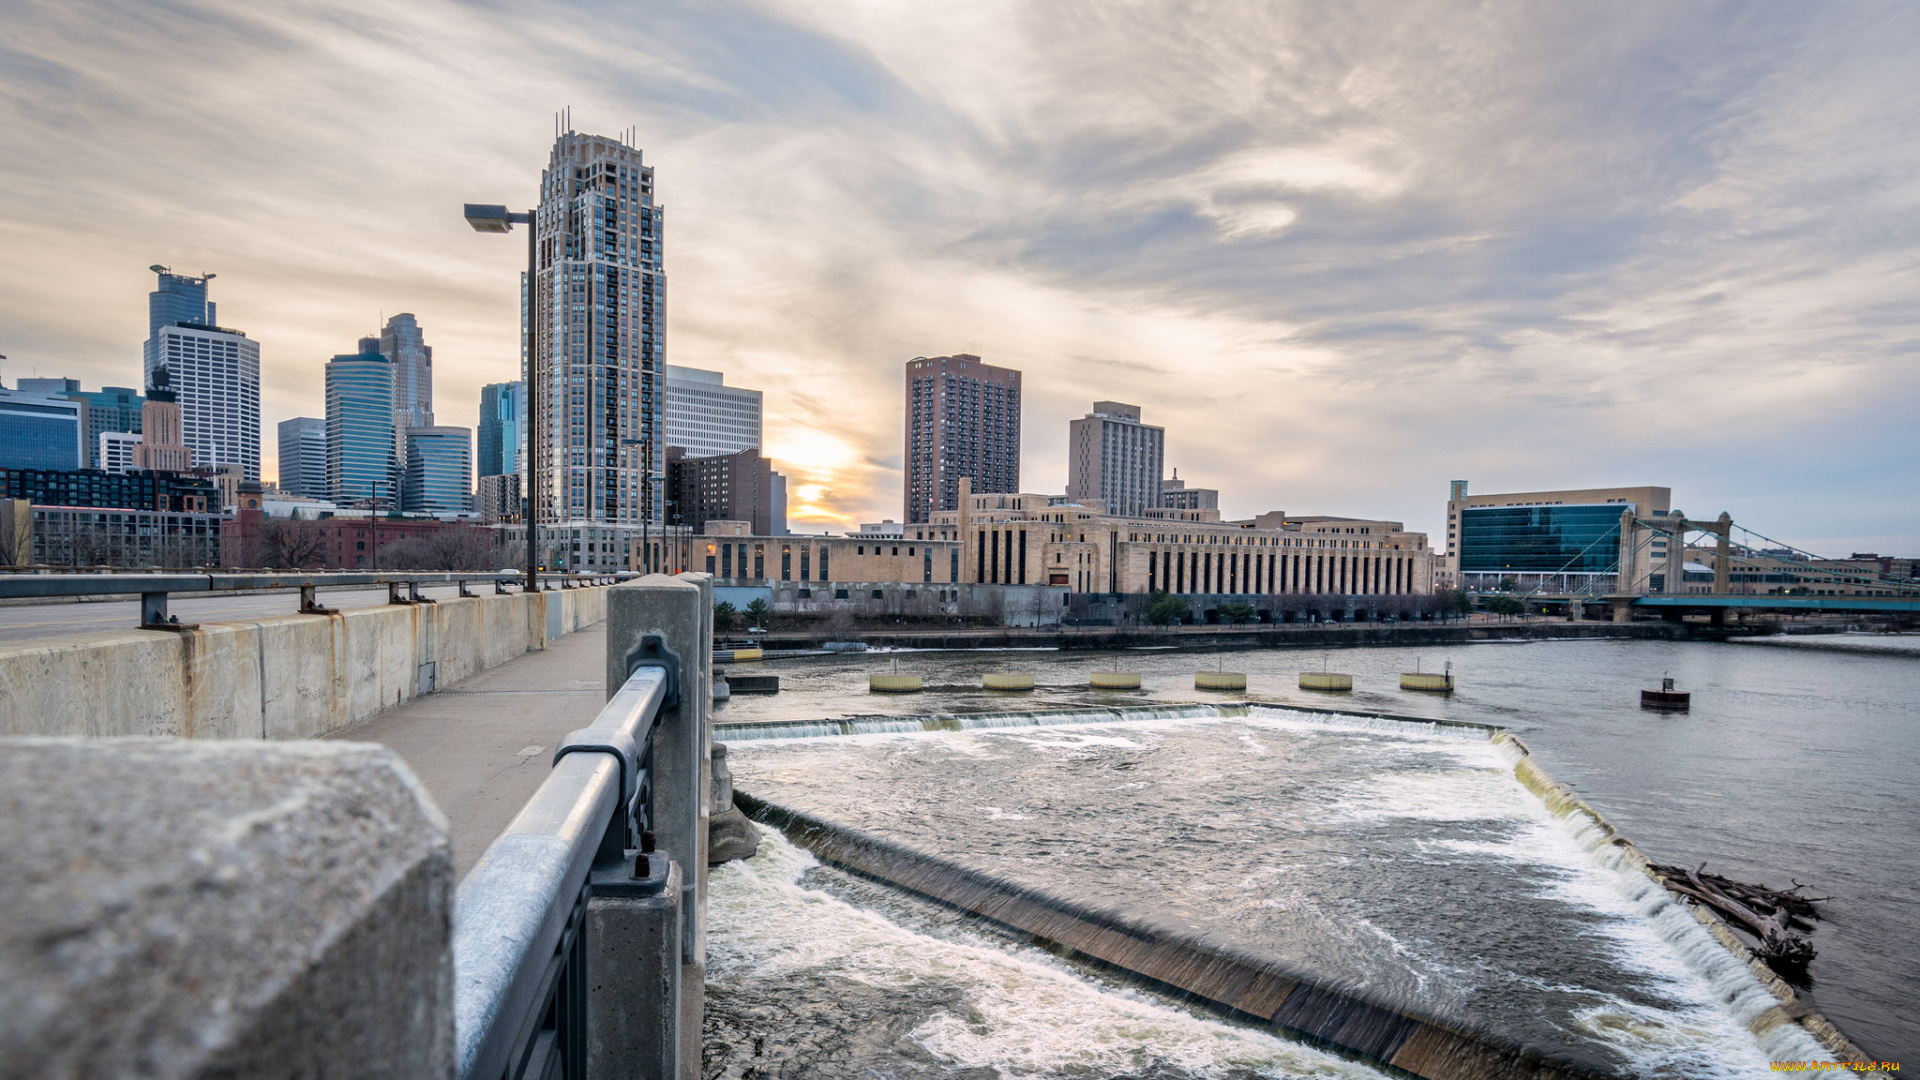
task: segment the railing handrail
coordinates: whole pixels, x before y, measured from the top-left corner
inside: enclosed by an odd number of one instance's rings
[[[204,593],[234,591],[270,591],[363,586],[445,584],[494,581],[518,583],[526,575],[521,570],[502,571],[388,571],[354,572],[255,571],[68,573],[0,573],[0,599],[163,593]],[[615,572],[586,574],[540,573],[540,581],[569,583],[614,579]]]
[[[617,743],[623,737],[636,751],[631,765],[609,752],[569,752],[557,760],[550,775],[468,873],[455,897],[453,954],[457,1075],[462,1078],[496,1077],[505,1072],[516,1039],[534,1011],[545,1006],[539,998],[551,962],[595,860],[611,830],[624,828],[623,786],[637,796],[646,789],[637,776],[623,783],[628,770],[647,760],[647,749],[667,695],[668,670],[658,667],[637,668],[587,729],[574,733]]]

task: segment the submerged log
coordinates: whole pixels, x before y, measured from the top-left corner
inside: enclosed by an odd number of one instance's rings
[[[1758,954],[1766,960],[1803,967],[1816,957],[1811,940],[1795,931],[1796,925],[1811,929],[1804,920],[1820,918],[1814,904],[1831,898],[1801,896],[1798,882],[1794,890],[1784,892],[1705,873],[1703,862],[1697,869],[1652,864],[1670,891],[1695,899],[1741,927],[1759,940]]]

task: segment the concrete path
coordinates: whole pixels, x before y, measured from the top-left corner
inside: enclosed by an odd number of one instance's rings
[[[432,694],[386,711],[366,723],[335,734],[332,738],[382,743],[397,752],[411,765],[451,823],[456,875],[462,877],[549,774],[554,747],[568,732],[588,725],[604,705],[605,622],[559,638],[543,651],[532,652]]]

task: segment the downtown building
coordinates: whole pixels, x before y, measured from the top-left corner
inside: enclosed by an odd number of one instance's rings
[[[1103,506],[1108,513],[1120,516],[1138,516],[1161,505],[1165,429],[1142,423],[1139,406],[1100,400],[1084,418],[1070,421],[1068,497],[1082,504]]]
[[[542,529],[543,563],[549,551],[571,569],[626,568],[628,551],[650,530],[657,551],[665,511],[658,482],[665,475],[664,409],[666,280],[663,268],[664,211],[655,201],[653,169],[643,164],[641,151],[616,138],[568,131],[554,142],[535,214],[536,267],[526,308],[533,324],[533,347],[525,376],[537,391],[536,442],[538,487],[528,493]]]
[[[157,267],[159,286],[150,296],[150,333],[144,347],[146,383],[153,386],[156,372],[164,369],[181,410],[184,444],[191,449],[195,465],[216,468],[221,465],[237,465],[248,480],[260,479],[260,389],[258,345],[240,331],[215,325],[216,306],[207,299],[207,276],[176,275]]]
[[[477,430],[477,474],[481,477],[515,474],[522,470],[520,456],[523,450],[525,404],[523,384],[516,381],[484,385],[482,391]]]
[[[1655,486],[1470,494],[1466,480],[1451,481],[1447,506],[1447,535],[1440,572],[1448,586],[1471,590],[1496,590],[1506,587],[1555,593],[1666,592],[1667,535],[1640,524],[1633,527],[1622,544],[1621,518],[1624,511],[1643,521],[1668,516],[1671,506],[1671,488]],[[1623,548],[1630,555],[1625,587],[1618,580]]]
[[[470,429],[448,426],[409,427],[405,432],[406,456],[403,507],[406,512],[438,515],[471,513],[474,509],[472,479],[472,439]]]
[[[398,434],[395,424],[396,365],[379,351],[378,338],[360,338],[360,352],[334,356],[325,367],[325,399],[326,497],[341,505],[361,503],[397,509],[401,479]]]
[[[327,483],[326,422],[324,418],[296,417],[281,422],[277,427],[279,464],[279,488],[284,493],[304,498],[326,499],[330,493]]]
[[[23,392],[44,394],[83,403],[83,445],[89,460],[82,463],[84,467],[107,468],[101,456],[104,436],[111,434],[140,433],[143,401],[138,390],[126,387],[105,387],[99,391],[83,391],[77,379],[24,377],[18,380],[17,389]]]
[[[762,449],[763,395],[761,391],[726,386],[724,373],[670,365],[666,366],[664,431],[666,446],[684,448],[687,457],[701,458]]]
[[[70,470],[81,468],[88,460],[83,442],[86,409],[81,403],[47,394],[0,388],[0,468]]]
[[[1021,372],[984,364],[977,355],[957,354],[943,357],[917,357],[906,363],[905,398],[905,482],[903,523],[928,523],[934,514],[955,510],[959,503],[959,482],[966,478],[976,493],[1018,492],[1020,469]]]

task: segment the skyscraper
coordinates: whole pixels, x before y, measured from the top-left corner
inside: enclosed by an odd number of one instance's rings
[[[388,319],[379,336],[379,351],[395,364],[397,425],[401,429],[434,425],[432,349],[424,343],[424,336],[415,316],[410,313],[400,313]]]
[[[158,286],[149,296],[149,335],[145,343],[143,362],[146,370],[150,372],[155,363],[155,348],[160,327],[183,323],[208,326],[217,325],[215,304],[208,300],[207,282],[217,275],[207,274],[197,276],[172,274],[169,268],[156,265],[149,268],[158,275]]]
[[[1068,497],[1083,501],[1098,500],[1109,514],[1134,517],[1160,504],[1165,429],[1142,423],[1140,407],[1109,401],[1094,402],[1094,412],[1070,422]]]
[[[171,386],[169,368],[159,365],[149,373],[143,412],[141,441],[133,450],[133,465],[135,469],[177,473],[184,473],[195,464],[194,454],[184,441],[183,411]]]
[[[519,458],[522,447],[525,403],[522,383],[516,381],[483,385],[477,434],[478,442],[478,476],[487,476],[512,474],[520,471]]]
[[[161,287],[149,296],[151,335],[146,345],[145,373],[150,386],[157,368],[166,367],[181,410],[184,438],[198,466],[241,465],[246,480],[260,479],[259,346],[240,331],[213,326],[215,305],[205,300],[207,275],[193,279],[157,269]]]
[[[329,493],[327,482],[326,423],[323,418],[295,417],[278,424],[279,486],[284,493],[309,498],[326,499]]]
[[[1021,372],[984,364],[973,354],[956,354],[950,357],[916,357],[906,364],[905,523],[926,523],[933,512],[957,510],[959,478],[970,477],[974,494],[1019,491],[1020,452]]]
[[[628,524],[663,521],[658,489],[648,478],[664,473],[663,394],[666,279],[662,270],[663,212],[653,198],[653,170],[643,165],[641,151],[613,138],[568,132],[556,139],[543,179],[536,218],[537,266],[531,304],[535,340],[529,377],[538,381],[540,486],[532,493],[538,521]]]
[[[688,457],[704,457],[761,449],[762,415],[762,392],[726,385],[723,372],[667,365],[665,385],[665,445],[685,448]]]
[[[471,512],[473,508],[472,467],[472,433],[468,428],[445,426],[410,427],[406,432],[407,456],[404,508],[407,512],[428,513]]]
[[[87,459],[81,442],[84,423],[84,405],[51,395],[0,388],[0,468],[19,469],[74,470],[84,466]]]
[[[108,433],[140,433],[143,400],[136,389],[125,387],[108,387],[92,392],[82,390],[78,379],[60,378],[20,378],[17,383],[17,390],[64,398],[83,403],[83,445],[86,459],[82,467],[105,468],[101,456],[101,436]]]
[[[327,482],[329,498],[342,503],[378,498],[381,506],[394,507],[400,479],[395,431],[395,367],[378,349],[378,338],[362,338],[359,353],[337,355],[325,365]]]

